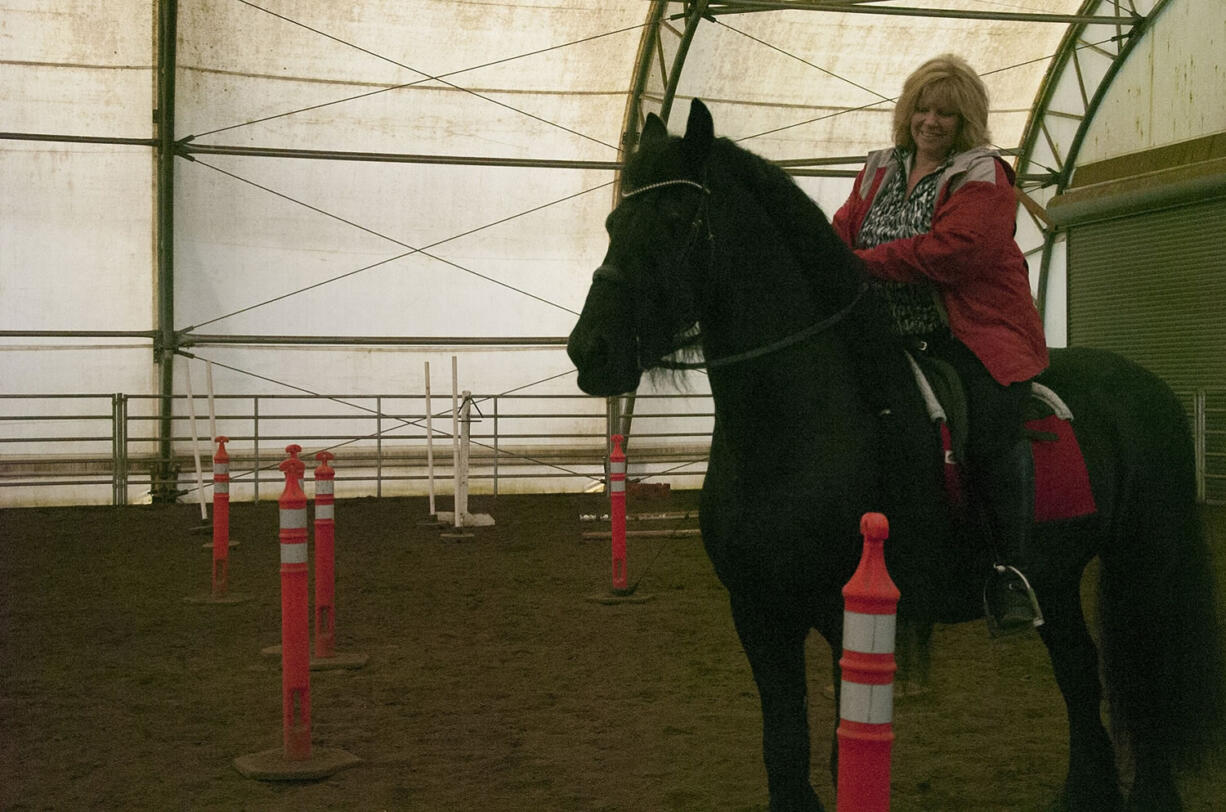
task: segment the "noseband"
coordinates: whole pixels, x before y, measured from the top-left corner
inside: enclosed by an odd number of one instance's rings
[[[657,360],[655,365],[670,369],[680,370],[709,369],[731,365],[765,356],[802,342],[832,328],[845,319],[861,300],[869,286],[867,282],[862,283],[850,302],[833,315],[781,339],[746,351],[698,363]],[[711,192],[705,184],[685,178],[678,178],[651,183],[633,190],[621,192],[622,199],[627,199],[662,187],[684,185],[700,190],[704,196],[692,221],[689,238],[677,261],[684,260],[696,242],[701,226],[706,225],[708,246],[713,248],[714,238],[706,218],[707,206]],[[625,283],[619,268],[602,265],[593,273],[593,281],[603,280],[619,284]],[[640,358],[639,364],[641,369],[645,369]]]

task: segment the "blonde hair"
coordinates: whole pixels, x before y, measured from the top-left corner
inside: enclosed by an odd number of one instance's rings
[[[895,145],[910,150],[916,149],[911,133],[911,117],[922,102],[955,111],[959,114],[959,125],[954,144],[954,152],[961,152],[990,142],[990,134],[987,126],[988,96],[983,82],[964,60],[953,54],[944,54],[926,61],[906,79],[894,111],[893,132]]]

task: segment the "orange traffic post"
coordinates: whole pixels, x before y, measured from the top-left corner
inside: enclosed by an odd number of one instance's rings
[[[213,506],[212,543],[203,547],[212,549],[211,588],[209,593],[184,598],[184,602],[198,604],[232,604],[243,603],[252,599],[250,595],[237,594],[229,591],[229,550],[230,500],[229,489],[230,481],[229,470],[230,458],[225,447],[230,438],[218,435],[215,440],[219,446],[213,458]]]
[[[230,438],[218,435],[215,439],[218,447],[213,459],[213,544],[212,593],[215,597],[226,594],[228,583],[229,519],[230,515],[229,504],[229,465],[230,459],[225,446]]]
[[[280,518],[279,540],[280,544],[282,666],[283,740],[285,758],[289,760],[305,760],[311,755],[309,665],[307,500],[300,483],[306,465],[296,456],[302,448],[293,443],[285,448],[291,457],[278,466],[285,473],[286,485],[279,500]]]
[[[315,470],[315,516],[314,520],[315,542],[315,562],[314,657],[325,658],[333,656],[335,648],[335,575],[334,552],[335,543],[334,488],[335,471],[328,463],[335,455],[328,451],[321,451],[314,456],[321,462]]]
[[[843,655],[839,662],[841,672],[840,723],[836,733],[838,745],[837,812],[888,812],[890,800],[890,767],[893,732],[893,680],[896,669],[894,654],[897,603],[900,595],[885,566],[884,541],[888,536],[888,523],[884,514],[867,513],[861,519],[861,532],[864,538],[862,555],[857,569],[842,591],[845,600]]]
[[[285,475],[286,483],[279,501],[279,526],[281,593],[283,745],[280,749],[239,757],[234,763],[236,768],[247,777],[265,780],[302,780],[326,777],[339,770],[359,762],[357,758],[343,751],[312,752],[311,740],[310,663],[310,648],[308,600],[308,553],[307,500],[300,484],[306,466],[296,455],[303,449],[295,443],[285,447],[290,456],[278,466]]]
[[[608,487],[610,503],[612,584],[612,591],[587,596],[587,600],[610,605],[647,602],[652,599],[652,595],[636,594],[638,585],[628,585],[627,551],[626,456],[622,447],[625,437],[619,433],[610,436],[612,447],[608,460]]]
[[[609,485],[611,532],[612,574],[612,588],[615,595],[628,595],[627,576],[626,524],[626,457],[622,449],[623,435],[615,433],[612,437],[613,447],[609,459]]]
[[[346,668],[355,669],[364,666],[368,659],[367,655],[358,653],[337,653],[336,648],[335,548],[335,497],[334,493],[335,471],[328,463],[336,457],[330,451],[320,451],[315,456],[321,463],[315,470],[315,514],[314,525],[315,547],[315,571],[314,654],[310,661],[311,669],[318,670]]]

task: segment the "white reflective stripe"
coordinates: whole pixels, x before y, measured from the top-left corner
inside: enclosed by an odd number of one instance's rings
[[[864,685],[841,680],[840,718],[850,721],[871,724],[883,724],[892,722],[893,700],[893,683],[881,685]]]
[[[220,463],[214,462],[213,466],[213,470],[214,474],[228,474],[229,470],[229,463]]]
[[[315,516],[316,520],[323,519],[334,519],[334,504],[322,504],[316,503]]]
[[[625,480],[610,480],[610,492],[625,492]]]
[[[280,562],[284,564],[298,564],[307,563],[308,559],[308,545],[304,542],[289,544],[280,543]]]
[[[867,614],[848,611],[844,613],[843,642],[843,650],[874,654],[894,653],[895,648],[896,616],[892,614],[886,615]]]
[[[613,474],[626,474],[626,461],[610,461],[610,472]]]
[[[315,479],[315,492],[317,496],[321,494],[334,494],[334,480],[328,479]]]
[[[305,529],[307,526],[307,511],[304,506],[303,508],[285,509],[280,509],[279,514],[279,527],[283,529]]]
[[[214,494],[229,494],[229,480],[223,481],[214,481]]]

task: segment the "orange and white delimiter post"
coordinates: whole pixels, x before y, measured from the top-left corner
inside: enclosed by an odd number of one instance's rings
[[[293,443],[285,449],[291,455],[278,466],[285,473],[286,483],[279,501],[280,524],[279,529],[280,555],[283,713],[283,740],[284,758],[289,761],[310,759],[311,755],[310,689],[309,680],[308,559],[307,500],[300,483],[306,465],[296,456],[303,449]]]
[[[868,513],[862,517],[863,552],[858,567],[842,591],[845,601],[840,696],[840,722],[837,731],[838,753],[837,812],[888,812],[890,800],[890,765],[893,734],[893,682],[896,666],[894,655],[897,605],[900,595],[885,566],[884,541],[888,536],[888,523],[884,514]]]
[[[611,538],[612,586],[614,594],[625,594],[628,590],[627,579],[626,518],[626,457],[622,449],[623,435],[615,434],[611,437],[613,445],[609,458],[609,483]]]
[[[213,562],[211,592],[214,597],[224,596],[228,587],[228,565],[230,500],[229,489],[230,482],[229,469],[230,458],[224,445],[230,440],[225,436],[218,436],[214,439],[218,446],[213,459],[213,537],[212,554]]]
[[[335,455],[325,450],[314,455],[321,463],[315,470],[315,516],[314,520],[315,542],[315,652],[317,658],[332,658],[335,653],[335,540],[334,489],[335,471],[328,463]]]

